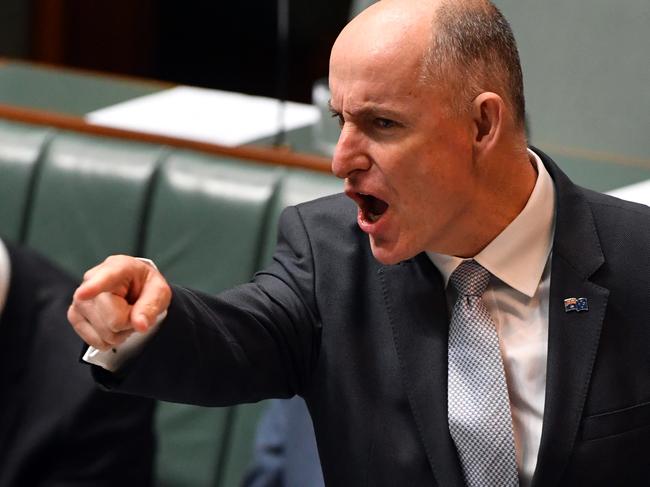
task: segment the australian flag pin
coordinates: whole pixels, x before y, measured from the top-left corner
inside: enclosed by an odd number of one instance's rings
[[[564,301],[565,312],[570,312],[575,311],[577,312],[588,311],[588,303],[587,298],[577,298],[571,297],[573,298],[566,298]]]

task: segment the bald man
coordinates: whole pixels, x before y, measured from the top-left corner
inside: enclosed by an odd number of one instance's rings
[[[521,69],[512,31],[498,10],[489,1],[443,1],[383,0],[364,11],[343,30],[333,47],[330,66],[331,108],[340,121],[341,133],[332,162],[333,173],[344,180],[344,193],[287,209],[282,215],[274,262],[247,284],[214,297],[169,285],[150,263],[124,256],[111,257],[87,273],[69,311],[69,321],[89,345],[88,360],[97,364],[95,375],[108,388],[177,401],[217,406],[301,394],[312,416],[326,484],[337,486],[382,485],[646,485],[650,472],[650,378],[648,374],[650,342],[650,209],[575,187],[546,154],[527,146]],[[467,292],[454,286],[467,269],[480,272],[487,290]],[[499,415],[492,413],[492,397],[499,405]],[[474,437],[458,436],[464,426]],[[459,386],[470,396],[456,396]]]

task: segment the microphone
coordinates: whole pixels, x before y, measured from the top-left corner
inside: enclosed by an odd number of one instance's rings
[[[286,101],[288,94],[288,78],[290,23],[290,7],[289,0],[277,0],[277,21],[276,44],[276,97],[278,100],[278,129],[275,136],[274,144],[275,148],[286,144],[286,132],[285,117]]]

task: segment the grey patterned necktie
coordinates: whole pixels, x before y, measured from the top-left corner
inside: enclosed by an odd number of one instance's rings
[[[464,261],[451,275],[450,280],[459,293],[452,313],[448,345],[448,422],[451,435],[455,443],[462,467],[466,484],[470,487],[518,486],[518,480],[510,406],[503,364],[495,325],[482,299],[490,277],[489,272],[475,261]]]

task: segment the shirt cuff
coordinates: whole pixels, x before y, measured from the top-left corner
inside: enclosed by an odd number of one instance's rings
[[[161,323],[167,315],[167,311],[165,311],[158,316],[155,324],[148,330],[144,333],[139,332],[135,332],[128,337],[122,344],[117,347],[104,351],[89,346],[82,358],[82,360],[88,363],[99,366],[110,372],[116,372],[126,362],[131,358],[138,355],[144,347],[147,342],[155,335]]]

